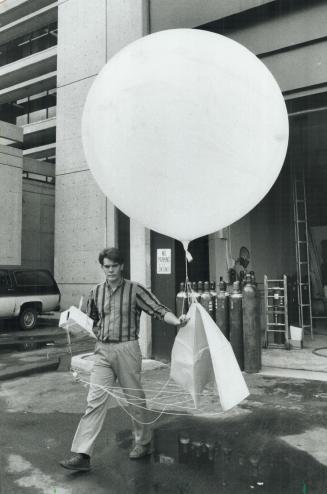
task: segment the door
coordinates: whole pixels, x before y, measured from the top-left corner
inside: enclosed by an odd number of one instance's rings
[[[161,302],[169,308],[175,313],[176,309],[175,302],[180,281],[185,281],[185,253],[181,243],[169,237],[159,234],[155,232],[151,232],[151,284],[153,292]],[[177,332],[176,327],[172,326],[160,321],[152,319],[152,354],[153,358],[165,362],[169,362],[171,357],[171,352]],[[192,281],[209,281],[209,264],[208,235],[191,242],[189,249],[193,257],[193,261],[188,266],[189,279]]]
[[[175,242],[172,238],[159,234],[155,232],[151,232],[151,284],[152,290],[156,297],[173,312],[175,312]],[[165,362],[170,362],[170,355],[176,334],[176,328],[161,321],[152,319],[152,354],[155,359]]]

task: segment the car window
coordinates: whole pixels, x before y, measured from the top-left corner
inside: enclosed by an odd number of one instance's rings
[[[39,270],[31,271],[20,271],[15,271],[14,274],[16,280],[17,286],[53,286],[53,280],[49,273],[45,271],[37,271]]]
[[[11,287],[11,283],[8,272],[3,270],[0,270],[0,290],[3,291],[10,287]]]

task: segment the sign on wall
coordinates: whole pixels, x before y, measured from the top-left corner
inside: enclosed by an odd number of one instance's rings
[[[171,249],[157,249],[157,274],[171,274]]]

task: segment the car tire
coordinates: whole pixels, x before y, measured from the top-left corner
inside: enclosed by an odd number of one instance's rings
[[[38,313],[34,307],[25,307],[21,312],[19,318],[19,324],[22,330],[29,330],[34,329],[35,325],[36,327],[37,317]]]

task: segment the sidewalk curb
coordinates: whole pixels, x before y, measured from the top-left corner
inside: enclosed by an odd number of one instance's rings
[[[301,379],[313,381],[317,381],[326,382],[327,380],[327,372],[317,371],[313,371],[302,369],[285,368],[269,366],[262,366],[262,370],[258,373],[263,376],[272,377],[283,377],[291,379]]]
[[[48,360],[41,362],[31,364],[27,364],[23,366],[19,365],[12,366],[6,369],[0,370],[0,381],[3,381],[20,377],[24,377],[33,374],[45,372],[53,371],[57,370],[60,363],[60,358],[53,358]]]

